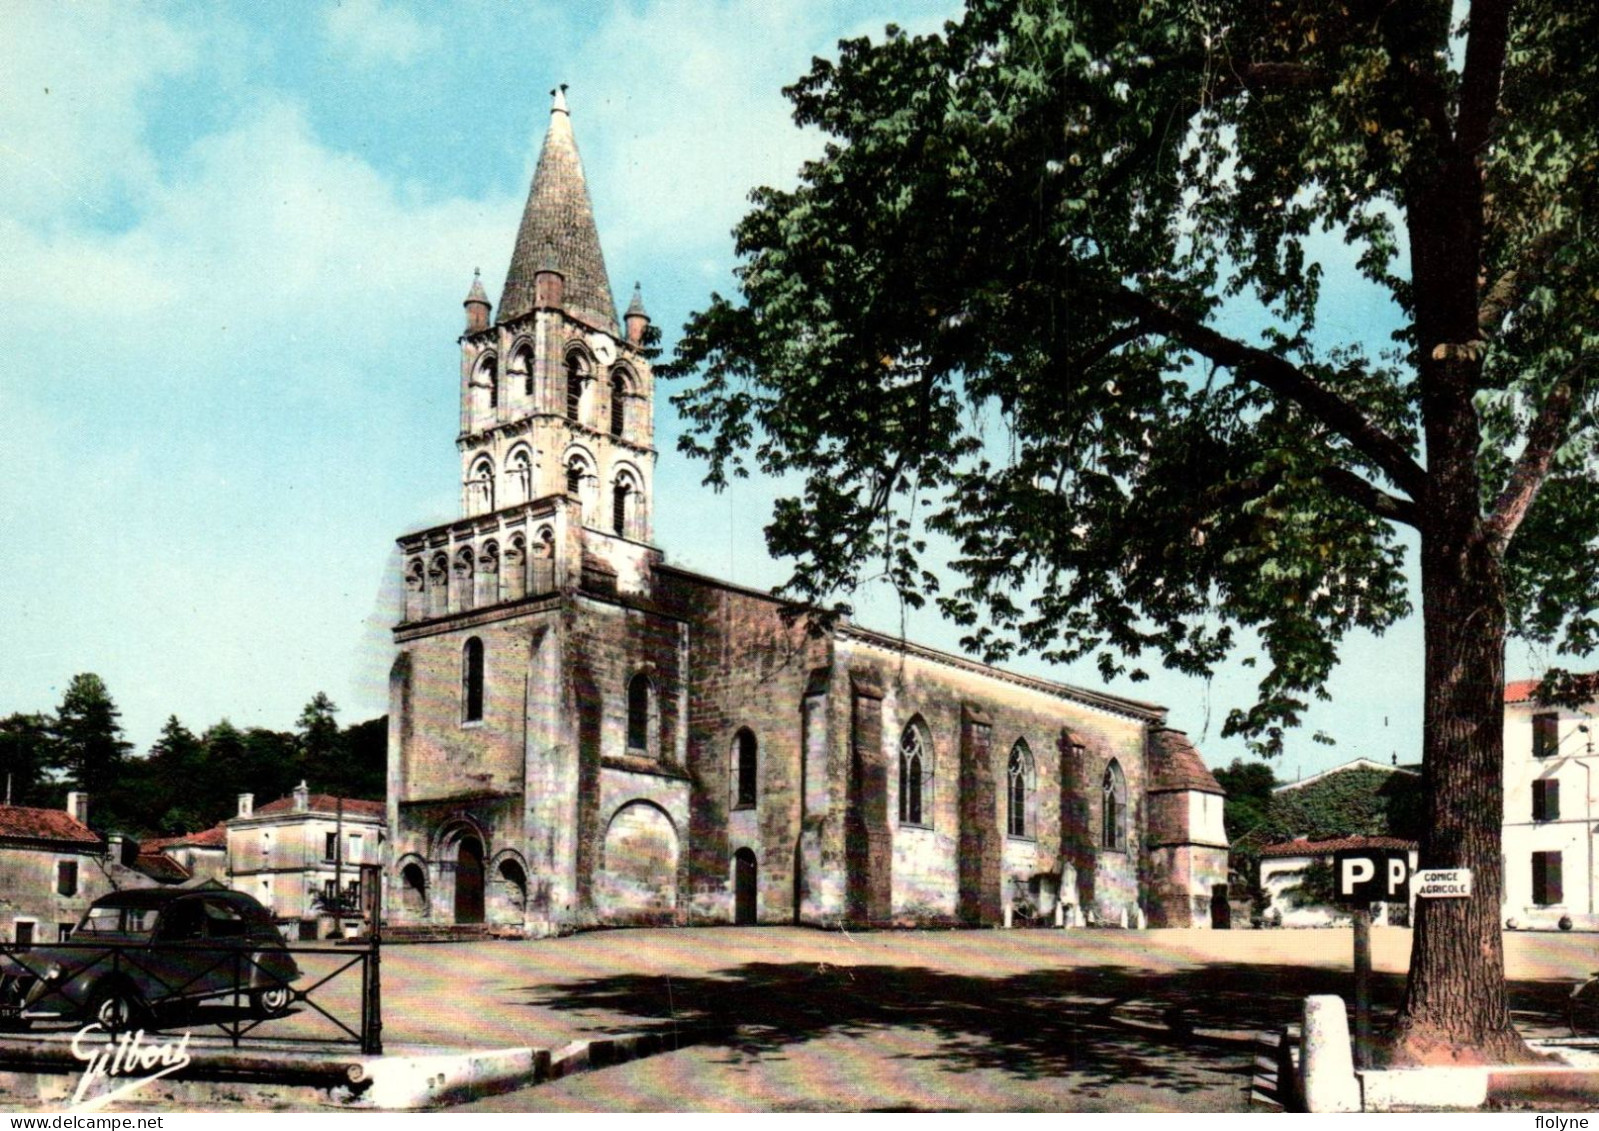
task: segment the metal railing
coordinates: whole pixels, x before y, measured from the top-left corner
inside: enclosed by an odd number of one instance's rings
[[[0,944],[0,1030],[64,1024],[74,1027],[98,1023],[109,1032],[138,1029],[154,1032],[182,1029],[219,1032],[236,1048],[252,1042],[279,1045],[357,1045],[364,1054],[381,1053],[380,940],[375,931],[364,948],[295,945],[267,946],[213,941],[67,942],[34,945]]]

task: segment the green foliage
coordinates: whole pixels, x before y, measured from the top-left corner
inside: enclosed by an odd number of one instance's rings
[[[788,90],[796,121],[829,139],[792,189],[759,188],[737,233],[741,302],[717,296],[689,322],[666,376],[697,378],[673,399],[689,425],[680,447],[707,460],[712,485],[756,469],[803,485],[778,503],[766,537],[773,553],[794,560],[787,595],[840,609],[863,579],[886,578],[913,608],[933,599],[991,660],[1023,648],[1062,662],[1094,654],[1105,676],[1140,678],[1147,650],[1182,672],[1205,673],[1240,650],[1264,672],[1256,702],[1233,711],[1223,727],[1271,754],[1323,685],[1350,630],[1381,630],[1409,612],[1396,525],[1493,541],[1513,625],[1531,637],[1586,649],[1599,643],[1599,509],[1587,364],[1599,331],[1579,316],[1595,294],[1599,75],[1587,47],[1599,32],[1596,6],[1524,2],[1471,21],[1478,67],[1468,83],[1448,5],[1156,0],[1134,6],[1043,0],[970,0],[965,16],[935,35],[848,40]],[[1403,323],[1395,342],[1343,340],[1322,327],[1325,258],[1341,239],[1360,278],[1389,296]],[[945,592],[926,558],[929,532],[952,539],[961,586]]]
[[[51,768],[60,771],[67,786],[104,797],[118,781],[129,744],[122,737],[120,714],[100,677],[92,673],[83,673],[73,677],[50,725],[50,748]]]
[[[382,799],[386,787],[387,721],[385,716],[340,730],[335,719],[337,707],[320,691],[305,707],[292,734],[256,727],[243,731],[224,718],[197,736],[175,716],[170,716],[145,757],[128,757],[111,695],[97,676],[78,676],[64,698],[59,716],[15,714],[0,721],[0,776],[10,772],[15,804],[59,808],[68,788],[86,788],[90,794],[90,823],[96,830],[126,832],[140,837],[178,835],[202,830],[236,814],[238,793],[254,793],[259,804],[288,795],[298,782],[305,779],[314,791],[353,798]],[[47,775],[46,768],[54,769],[57,781]]]
[[[1332,864],[1324,860],[1316,859],[1300,872],[1298,883],[1282,890],[1282,895],[1291,906],[1298,908],[1314,906],[1330,906],[1336,902],[1335,874]]]
[[[1276,779],[1270,765],[1258,762],[1246,762],[1235,758],[1229,767],[1215,770],[1213,774],[1226,793],[1224,804],[1224,824],[1229,843],[1235,843],[1239,838],[1261,826],[1271,805]]]
[[[1419,840],[1424,790],[1422,779],[1407,773],[1392,773],[1373,768],[1355,768],[1330,774],[1314,782],[1273,795],[1263,826],[1275,841],[1301,837],[1315,841],[1351,836],[1390,836]]]
[[[0,720],[0,784],[0,788],[7,789],[14,805],[37,806],[44,804],[43,794],[46,768],[51,762],[49,719],[41,714],[15,713]]]

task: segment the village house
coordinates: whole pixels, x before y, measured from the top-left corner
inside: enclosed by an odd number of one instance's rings
[[[498,307],[474,278],[460,344],[461,518],[400,537],[405,600],[390,681],[388,919],[401,924],[503,928],[535,935],[593,923],[1001,923],[1008,909],[1113,923],[1208,927],[1228,877],[1220,788],[1159,705],[997,669],[845,621],[818,635],[770,595],[670,565],[652,537],[655,505],[654,382],[645,346],[650,321],[638,288],[619,323],[568,110],[558,91]],[[296,842],[280,865],[259,810],[228,822],[237,884],[287,915],[308,914],[310,842]]]
[[[1574,709],[1545,705],[1535,697],[1540,680],[1528,679],[1506,683],[1504,720],[1503,917],[1506,927],[1548,929],[1599,929],[1599,907],[1596,903],[1595,835],[1599,835],[1599,818],[1594,771],[1599,765],[1593,742],[1594,702]]]
[[[228,885],[257,899],[289,934],[308,940],[358,927],[368,893],[362,878],[379,865],[383,852],[385,803],[313,793],[304,781],[290,795],[257,807],[252,793],[239,794],[238,814],[225,822]]]

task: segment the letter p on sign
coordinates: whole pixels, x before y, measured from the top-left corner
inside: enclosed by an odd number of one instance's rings
[[[1348,857],[1339,861],[1339,875],[1338,894],[1344,898],[1350,898],[1364,885],[1375,877],[1375,862],[1368,857]]]
[[[1408,850],[1388,848],[1358,848],[1340,850],[1334,854],[1336,897],[1340,903],[1354,907],[1363,907],[1375,901],[1400,902],[1407,900],[1410,874]]]

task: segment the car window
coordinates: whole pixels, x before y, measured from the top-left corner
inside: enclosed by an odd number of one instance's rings
[[[124,911],[124,929],[127,933],[148,935],[154,930],[159,914],[158,909],[152,908],[145,909],[129,908]]]
[[[195,901],[182,901],[170,905],[162,916],[157,934],[158,942],[179,942],[200,939],[204,933],[205,915],[201,904]]]
[[[245,922],[237,910],[226,903],[207,900],[203,905],[208,927],[209,938],[234,938],[245,935]]]
[[[91,907],[86,913],[77,929],[78,934],[93,934],[120,931],[122,910],[112,907]]]

